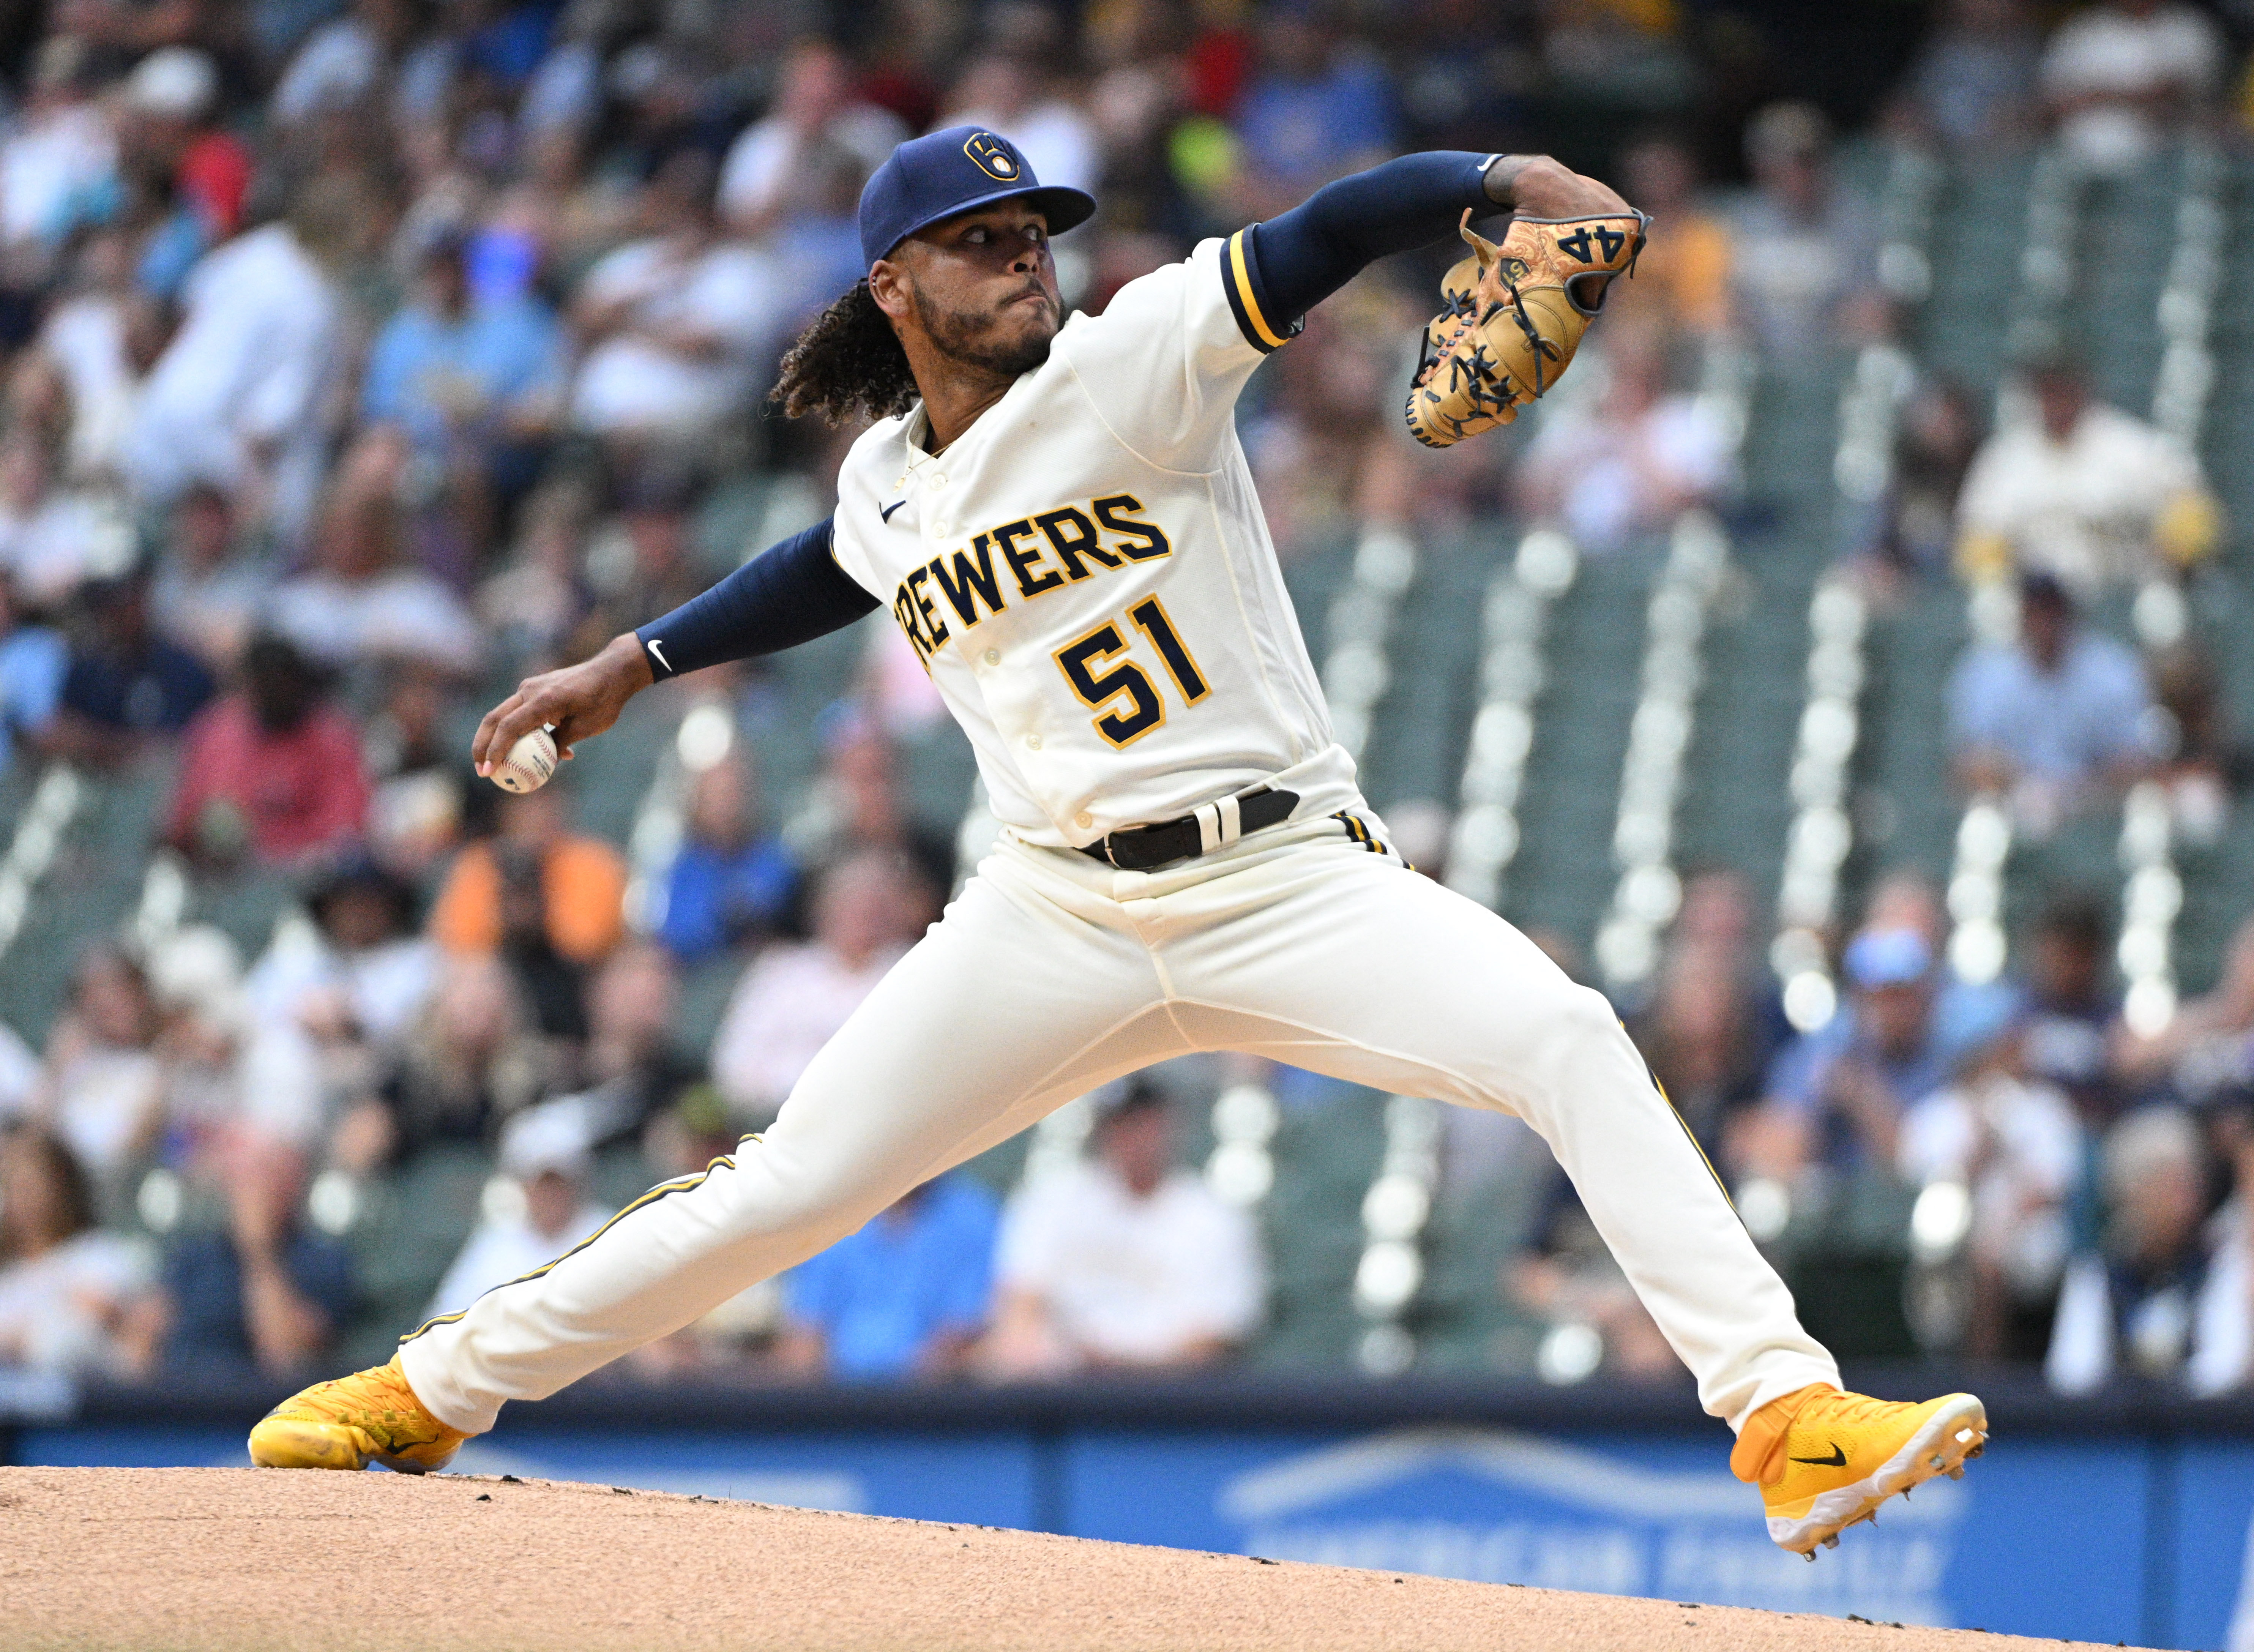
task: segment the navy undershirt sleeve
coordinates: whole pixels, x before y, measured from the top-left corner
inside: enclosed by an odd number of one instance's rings
[[[833,517],[772,546],[693,599],[635,631],[657,682],[722,662],[778,652],[841,628],[875,609],[878,602],[844,572],[831,554]]]
[[[1466,207],[1483,217],[1507,210],[1490,200],[1484,191],[1484,172],[1494,155],[1460,151],[1428,151],[1404,157],[1324,186],[1299,205],[1248,232],[1250,274],[1264,315],[1291,324],[1379,257],[1428,244],[1454,232]]]

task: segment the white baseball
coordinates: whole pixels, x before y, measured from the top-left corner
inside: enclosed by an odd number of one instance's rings
[[[550,732],[545,727],[534,729],[519,738],[502,762],[494,767],[490,777],[495,785],[511,793],[524,794],[538,789],[552,777],[558,761],[558,750]]]

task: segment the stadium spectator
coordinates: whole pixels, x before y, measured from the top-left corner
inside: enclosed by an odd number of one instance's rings
[[[1976,159],[2024,143],[2035,115],[2035,86],[2043,43],[2023,0],[1951,0],[1923,44],[1906,80],[1903,104],[1918,130],[1948,154]]]
[[[1836,182],[1830,121],[1807,103],[1773,103],[1746,125],[1745,152],[1754,172],[1754,193],[1731,216],[1731,279],[1736,312],[1757,342],[1781,368],[1809,368],[1852,326],[1867,325],[1878,276],[1878,224],[1867,201]]]
[[[2096,899],[2068,889],[2054,896],[2040,914],[2026,947],[2025,998],[2020,1033],[2020,1058],[2028,1075],[2056,1088],[2070,1099],[2082,1122],[2092,1130],[2101,1130],[2118,1114],[2123,1099],[2110,1062],[2110,1041],[2121,1004],[2110,980],[2112,936],[2106,910]]]
[[[54,458],[45,434],[24,422],[0,443],[0,572],[10,579],[27,606],[50,611],[66,603],[86,581],[121,575],[133,556],[132,536],[115,500],[97,491],[66,489],[59,485]]]
[[[1909,928],[1866,928],[1847,946],[1841,962],[1849,992],[1844,1012],[1781,1053],[1768,1078],[1767,1109],[1790,1144],[1785,1167],[1815,1162],[1844,1170],[1891,1167],[1896,1160],[1903,1112],[1914,1102],[1938,1089],[1950,1078],[1950,1064],[1933,1015],[1936,984],[1934,953],[1925,936]]]
[[[129,169],[160,182],[174,204],[172,213],[149,232],[141,264],[141,282],[152,293],[171,298],[199,256],[240,230],[256,161],[243,143],[213,120],[220,88],[218,68],[207,53],[189,46],[169,46],[151,52],[136,66],[122,85],[124,158]]]
[[[1851,538],[1850,550],[1874,554],[1900,575],[1923,580],[1946,575],[1951,566],[1961,491],[1982,440],[1982,422],[1967,387],[1944,375],[1923,374],[1899,412],[1892,482],[1866,531]]]
[[[2046,574],[2032,573],[2020,580],[2020,623],[2016,641],[1978,644],[1959,662],[1950,684],[1950,738],[1957,780],[1967,791],[2009,796],[2017,819],[2033,834],[2047,836],[2063,818],[2104,792],[2118,790],[2145,773],[2152,760],[2148,691],[2140,659],[2124,645],[2082,626],[2074,599],[2062,582]]]
[[[1390,522],[1410,520],[1431,507],[1432,495],[1419,494],[1423,475],[1394,428],[1391,388],[1399,358],[1385,341],[1408,334],[1418,323],[1396,294],[1375,281],[1354,284],[1311,316],[1292,354],[1278,360],[1272,396],[1246,433],[1247,451],[1257,486],[1278,501],[1268,515],[1279,556],[1288,561],[1369,516]]]
[[[500,812],[500,831],[492,839],[470,844],[456,858],[429,916],[430,933],[441,947],[454,954],[491,954],[501,948],[508,923],[505,899],[510,881],[529,879],[536,886],[545,938],[560,957],[578,967],[596,962],[616,945],[624,933],[625,865],[617,850],[602,840],[571,830],[565,787],[553,782],[540,790],[502,801]]]
[[[304,1169],[298,1155],[274,1144],[244,1140],[214,1160],[224,1216],[216,1225],[185,1224],[167,1237],[161,1285],[137,1334],[149,1337],[166,1369],[224,1376],[253,1372],[270,1378],[291,1376],[324,1359],[352,1312],[357,1290],[353,1258],[343,1242],[303,1225]]]
[[[206,866],[226,869],[248,858],[275,867],[314,864],[340,853],[364,832],[369,794],[357,731],[346,713],[326,699],[320,672],[290,643],[279,637],[255,638],[243,654],[242,689],[216,700],[187,731],[179,778],[167,817],[167,840]]]
[[[1395,78],[1410,149],[1502,150],[1519,152],[1534,146],[1540,74],[1536,60],[1535,18],[1525,12],[1497,12],[1472,0],[1423,0],[1393,15],[1399,27],[1394,54]],[[1462,43],[1469,38],[1482,40],[1484,50],[1466,52]]]
[[[270,624],[314,659],[332,668],[405,660],[423,662],[449,671],[466,673],[479,663],[483,643],[475,624],[455,594],[432,575],[406,559],[401,497],[411,458],[410,444],[398,430],[379,426],[362,433],[340,460],[317,535],[315,566],[277,587],[270,604]]]
[[[857,95],[853,65],[837,47],[826,40],[808,39],[794,45],[784,61],[775,97],[766,116],[750,124],[732,142],[721,171],[718,192],[721,212],[734,234],[754,242],[789,216],[816,206],[806,192],[820,171],[822,150],[843,151],[865,172],[875,169],[910,132],[898,116]],[[1034,172],[1046,182],[1051,175],[1037,159]],[[1023,139],[1012,135],[1031,158]]]
[[[1776,1038],[1753,987],[1754,971],[1742,920],[1746,902],[1741,884],[1729,874],[1710,874],[1691,879],[1650,1000],[1629,1022],[1639,1046],[1676,1109],[1701,1142],[1718,1152],[1728,1119],[1759,1100]],[[1726,906],[1729,909],[1722,933],[1699,933],[1698,907]]]
[[[36,341],[38,354],[58,373],[70,409],[63,471],[74,484],[97,485],[116,480],[123,462],[123,443],[131,425],[143,380],[162,343],[164,318],[156,302],[135,287],[130,237],[113,228],[89,234],[78,248],[74,286],[50,308]]]
[[[2198,9],[2174,0],[2099,0],[2062,24],[2044,50],[2040,82],[2063,148],[2093,174],[2127,175],[2148,161],[2166,136],[2195,119],[2214,102],[2224,67],[2223,43],[2213,22]]]
[[[2235,798],[2254,785],[2254,750],[2234,724],[2219,664],[2199,641],[2188,638],[2157,654],[2151,661],[2155,698],[2163,715],[2160,775],[2168,788],[2177,830],[2188,842],[2204,844],[2216,842],[2228,826]]]
[[[144,570],[92,584],[84,592],[83,616],[49,732],[49,744],[63,752],[99,765],[122,762],[187,728],[212,696],[214,681],[200,662],[151,626],[149,615],[149,580]]]
[[[204,483],[186,489],[170,510],[149,598],[159,628],[176,639],[214,672],[223,672],[238,659],[253,634],[272,581],[271,575],[238,540],[233,505],[225,492]]]
[[[1264,1272],[1256,1231],[1246,1212],[1221,1200],[1194,1171],[1176,1165],[1169,1097],[1153,1080],[1138,1075],[1101,1099],[1091,1157],[1018,1189],[1004,1210],[996,1262],[998,1301],[988,1362],[1000,1376],[1054,1378],[1081,1368],[1180,1369],[1214,1363],[1231,1354],[1258,1327],[1264,1313]]]
[[[1959,495],[1956,561],[1961,575],[1974,583],[2006,578],[2014,570],[2048,573],[2084,601],[2113,583],[2191,566],[2210,555],[2221,530],[2218,510],[2194,456],[2151,424],[2094,400],[2084,365],[2063,349],[2037,356],[2031,373],[2040,415],[2035,421],[2000,427],[1980,446]]]
[[[906,949],[914,931],[907,924],[925,902],[914,868],[895,851],[867,848],[850,853],[818,875],[811,901],[811,937],[806,943],[772,946],[746,969],[732,998],[710,1050],[711,1076],[738,1119],[763,1122],[778,1111],[805,1068]]]
[[[2216,984],[2208,991],[2183,1002],[2162,1028],[2142,1033],[2124,1025],[2116,1028],[2112,1057],[2118,1081],[2128,1088],[2170,1082],[2177,1074],[2207,1070],[2231,1074],[2254,1046],[2254,916],[2241,921],[2226,948]]]
[[[1396,133],[1393,98],[1380,60],[1365,48],[1341,38],[1320,7],[1292,3],[1264,14],[1257,37],[1258,65],[1235,113],[1236,138],[1241,143],[1244,172],[1239,186],[1246,208],[1257,219],[1294,204],[1322,183],[1384,158],[1395,147]]]
[[[752,248],[720,239],[713,209],[711,163],[700,150],[676,151],[644,188],[640,207],[642,236],[609,254],[588,271],[578,290],[571,321],[584,349],[569,400],[576,427],[599,437],[691,443],[709,436],[747,402],[754,366],[787,319],[783,275],[773,260]]]
[[[1619,1264],[1610,1254],[1568,1182],[1551,1166],[1542,1183],[1547,1195],[1536,1212],[1525,1244],[1502,1264],[1500,1285],[1505,1304],[1554,1327],[1577,1326],[1596,1334],[1601,1349],[1595,1368],[1634,1380],[1681,1379],[1683,1365],[1638,1299]]]
[[[115,1377],[134,1375],[146,1351],[124,1333],[134,1307],[153,1282],[153,1262],[141,1244],[99,1227],[93,1189],[87,1176],[61,1139],[36,1128],[24,1128],[0,1137],[0,1368]]]
[[[556,19],[550,47],[526,82],[515,114],[515,139],[520,145],[532,145],[556,134],[577,137],[592,127],[605,111],[605,52],[625,19],[607,5],[576,5],[565,7]]]
[[[1670,136],[1652,136],[1635,142],[1622,156],[1623,186],[1631,200],[1663,228],[1648,241],[1631,280],[1615,284],[1607,290],[1606,308],[1610,315],[1633,314],[1704,336],[1724,332],[1732,326],[1732,233],[1727,222],[1699,204],[1698,162],[1689,146]]]
[[[1608,0],[1543,6],[1541,60],[1552,95],[1625,113],[1670,116],[1689,101],[1698,72],[1684,45],[1680,16],[1673,8]]]
[[[326,21],[305,37],[280,74],[267,107],[276,127],[289,128],[320,116],[346,114],[370,104],[386,73],[401,56],[414,50],[410,38],[416,19],[415,9],[396,0],[356,0],[346,15]],[[441,44],[426,40],[421,50]],[[414,79],[411,70],[401,78]]]
[[[816,872],[860,850],[886,850],[906,858],[917,870],[925,894],[952,887],[955,858],[952,840],[915,818],[900,791],[899,751],[882,724],[861,706],[839,702],[824,710],[817,725],[822,746],[822,765],[780,836],[800,867]],[[910,926],[911,934],[928,920],[918,918]]]
[[[334,1157],[342,1169],[363,1174],[386,1163],[405,1163],[438,1144],[490,1145],[508,1119],[533,1102],[550,1086],[556,1059],[529,1032],[529,1015],[514,977],[498,958],[466,956],[448,961],[421,1013],[397,1042],[391,1068],[374,1093],[355,1102],[337,1130]]]
[[[342,179],[325,179],[305,186],[292,200],[288,218],[251,229],[214,249],[193,267],[181,295],[182,323],[148,375],[124,450],[129,477],[145,497],[162,505],[199,480],[223,488],[252,516],[273,523],[283,542],[295,543],[311,520],[327,441],[322,400],[340,367],[342,314],[333,274],[346,257],[363,202]]]
[[[2069,1246],[2068,1206],[2083,1173],[2084,1135],[2074,1106],[2062,1088],[2023,1072],[2020,1054],[2034,1043],[2030,1030],[1995,1039],[1970,1061],[1959,1080],[1914,1103],[1902,1121],[1896,1167],[1910,1186],[1946,1181],[1968,1189],[1972,1208],[1967,1245],[1972,1283],[1965,1352],[1977,1358],[2030,1362],[2040,1359],[2050,1340],[2054,1312]]]
[[[998,1209],[992,1195],[970,1177],[957,1171],[919,1186],[854,1233],[783,1276],[784,1326],[775,1352],[776,1364],[786,1374],[857,1381],[955,1376],[967,1370],[990,1314]]]
[[[2191,1114],[2166,1104],[2140,1110],[2115,1124],[2102,1144],[2099,1166],[2103,1228],[2068,1263],[2044,1369],[2051,1386],[2067,1393],[2087,1393],[2122,1373],[2184,1382],[2199,1392],[2244,1378],[2254,1302],[2242,1245],[2224,1247],[2207,1223],[2207,1158],[2202,1131]]]
[[[613,530],[599,538],[586,559],[590,583],[598,588],[597,600],[585,625],[605,641],[654,613],[664,613],[700,593],[711,580],[713,571],[699,561],[692,519],[697,492],[694,477],[680,465],[647,461],[633,466],[618,488]]]
[[[466,790],[471,778],[448,718],[454,709],[444,673],[427,664],[406,661],[391,671],[381,711],[370,724],[366,743],[373,788],[368,837],[372,856],[393,872],[418,882],[426,881],[458,844],[472,804]]]
[[[592,601],[583,570],[590,509],[585,490],[568,483],[544,484],[525,500],[521,509],[519,538],[507,562],[477,590],[476,615],[508,676],[519,676],[566,648],[588,616]]]
[[[1596,400],[1550,411],[1521,458],[1517,489],[1528,514],[1558,520],[1583,549],[1592,551],[1619,550],[1662,529],[1685,509],[1712,502],[1731,479],[1734,440],[1704,398],[1668,392],[1665,338],[1651,328],[1624,327],[1609,333],[1603,351],[1604,387]]]
[[[214,926],[192,923],[152,938],[148,948],[148,975],[162,1024],[156,1048],[164,1071],[164,1131],[158,1156],[164,1172],[200,1172],[207,1157],[245,1138],[304,1151],[317,1146],[327,1117],[329,1098],[318,1055],[295,1022],[252,1015],[243,989],[239,952],[231,938]]]
[[[0,146],[0,239],[15,262],[37,271],[76,228],[114,201],[117,186],[116,133],[96,90],[85,41],[60,32],[40,42],[30,67],[28,98]]]
[[[69,664],[69,648],[60,634],[52,627],[24,620],[18,613],[10,581],[0,576],[0,778],[4,778],[15,760],[19,744],[29,742],[35,748],[46,734],[58,707]]]
[[[602,1227],[613,1213],[590,1196],[587,1182],[591,1164],[589,1144],[575,1115],[538,1105],[512,1118],[500,1134],[498,1166],[513,1194],[487,1213],[447,1270],[429,1306],[425,1319],[461,1311],[485,1292],[544,1266]]]
[[[680,1011],[679,983],[670,957],[661,947],[631,940],[611,953],[587,981],[588,1034],[578,1075],[584,1089],[547,1104],[559,1109],[570,1102],[591,1147],[600,1150],[632,1142],[704,1080],[704,1065],[683,1055],[676,1042]]]
[[[1838,184],[1832,170],[1830,125],[1820,112],[1805,103],[1782,103],[1762,109],[1746,127],[1746,149],[1756,188],[1733,216],[1732,270],[1736,312],[1760,346],[1780,367],[1806,366],[1818,359],[1875,294],[1877,227],[1869,204]]]
[[[683,839],[667,874],[664,916],[658,935],[682,963],[693,963],[728,948],[772,936],[785,927],[798,892],[798,868],[777,836],[759,832],[759,800],[754,772],[747,760],[732,754],[696,775],[690,786]]]
[[[2228,1171],[2230,1193],[2208,1222],[2207,1232],[2214,1313],[2202,1322],[2199,1349],[2188,1374],[2195,1390],[2207,1394],[2244,1390],[2254,1383],[2254,1088],[2237,1084],[2216,1098],[2206,1110],[2210,1144]]]
[[[480,291],[469,267],[473,242],[459,227],[440,226],[431,232],[421,251],[416,291],[374,337],[361,387],[361,417],[370,424],[395,424],[408,434],[417,457],[430,463],[464,467],[479,485],[500,480],[499,470],[514,458],[513,473],[528,471],[523,450],[547,436],[561,408],[564,336],[555,317],[533,292],[490,282]]]
[[[1049,14],[1033,6],[1010,8],[1005,15],[1017,37],[971,60],[952,89],[942,118],[948,125],[967,124],[992,129],[1018,145],[1033,174],[1047,184],[1092,191],[1101,184],[1101,157],[1097,132],[1084,107],[1051,85],[1052,67],[1060,50]]]
[[[90,947],[79,961],[68,1004],[49,1034],[32,1116],[58,1138],[92,1179],[105,1206],[113,1200],[136,1160],[155,1144],[164,1126],[164,1074],[157,1048],[158,1012],[142,966],[116,945]]]
[[[312,928],[278,936],[248,974],[243,984],[248,1006],[259,1021],[292,1023],[340,1053],[349,1047],[371,1052],[389,1046],[407,1032],[424,1009],[439,981],[440,960],[430,942],[415,932],[413,892],[402,881],[364,858],[341,862],[317,881],[305,897]]]

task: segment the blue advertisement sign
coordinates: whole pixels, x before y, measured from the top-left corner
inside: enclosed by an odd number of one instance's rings
[[[2228,1648],[2228,1652],[2254,1652],[2254,1443],[2185,1441],[2173,1446],[2166,1472],[2176,1488],[2176,1511],[2166,1558],[2173,1572],[2173,1621],[2165,1626],[2165,1645]]]
[[[2148,1475],[2138,1447],[2045,1444],[1992,1449],[1971,1477],[1930,1485],[1810,1564],[1768,1542],[1755,1494],[1732,1478],[1713,1445],[1628,1437],[1565,1441],[1494,1429],[1404,1429],[1352,1439],[1226,1439],[1206,1436],[1087,1436],[1070,1447],[1070,1506],[1075,1534],[1503,1583],[2111,1642],[2142,1637]]]

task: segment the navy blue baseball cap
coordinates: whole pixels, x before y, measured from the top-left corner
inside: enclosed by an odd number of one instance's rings
[[[1042,186],[1014,144],[989,130],[966,125],[941,130],[900,144],[869,178],[858,202],[858,228],[864,263],[872,265],[918,230],[954,215],[1012,199],[1028,197],[1043,214],[1052,237],[1075,228],[1094,214],[1096,202],[1084,192],[1066,186]]]

